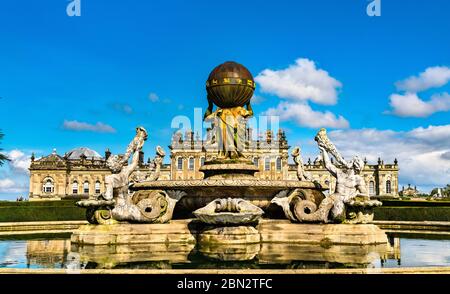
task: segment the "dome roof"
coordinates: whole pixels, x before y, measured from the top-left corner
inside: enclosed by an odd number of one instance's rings
[[[66,154],[66,158],[70,160],[75,160],[80,159],[83,154],[86,158],[90,159],[93,157],[96,159],[102,159],[102,157],[100,154],[93,150],[85,147],[79,147],[81,148],[77,148],[73,149],[67,153]]]

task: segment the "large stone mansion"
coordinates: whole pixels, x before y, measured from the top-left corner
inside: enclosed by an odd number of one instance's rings
[[[30,170],[30,187],[29,200],[35,200],[93,198],[104,192],[105,188],[105,177],[111,173],[105,164],[111,153],[107,148],[103,156],[88,148],[77,148],[62,155],[57,154],[55,150],[49,155],[36,160],[33,155]],[[296,165],[288,163],[290,147],[283,131],[278,131],[275,137],[271,131],[266,132],[265,136],[260,136],[255,140],[252,135],[252,130],[247,127],[244,155],[260,168],[256,176],[263,179],[280,179],[297,180],[297,174]],[[192,132],[187,132],[183,135],[179,132],[175,133],[170,143],[170,163],[162,166],[159,180],[179,180],[202,179],[204,174],[199,171],[205,160],[217,152],[214,148],[208,148],[211,129],[208,129],[208,139],[202,140]],[[386,164],[379,158],[377,164],[366,164],[362,172],[371,196],[386,197],[398,197],[399,188],[398,181],[398,163],[396,159],[393,164]],[[335,180],[324,167],[321,161],[308,159],[305,163],[305,169],[315,181],[330,187],[330,193],[334,193]],[[151,165],[151,158],[146,162],[144,158],[144,153],[140,153],[140,171],[148,170]]]

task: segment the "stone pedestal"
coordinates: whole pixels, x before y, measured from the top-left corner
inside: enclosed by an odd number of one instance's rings
[[[213,180],[229,179],[254,179],[254,174],[259,171],[259,168],[255,166],[252,162],[227,162],[229,163],[224,162],[222,163],[205,163],[199,170],[204,173],[204,178]]]

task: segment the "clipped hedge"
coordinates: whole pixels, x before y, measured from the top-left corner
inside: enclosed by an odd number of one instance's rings
[[[382,200],[383,204],[383,207],[450,207],[450,201],[420,201],[400,200]]]
[[[0,222],[18,222],[41,221],[58,221],[81,220],[85,220],[85,209],[80,208],[75,205],[75,201],[62,200],[58,201],[48,201],[30,202],[26,201],[22,202],[14,202],[0,201]]]
[[[407,221],[450,221],[450,206],[423,206],[421,207],[417,206],[403,207],[397,206],[393,207],[383,206],[375,209],[375,220]]]

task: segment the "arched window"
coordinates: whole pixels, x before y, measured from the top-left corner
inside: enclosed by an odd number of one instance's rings
[[[100,181],[96,181],[95,184],[95,194],[100,194],[101,192],[101,185]]]
[[[85,194],[89,194],[89,182],[87,181],[85,181],[83,185],[83,193]]]
[[[391,182],[392,181],[388,180],[386,182],[386,193],[389,194],[391,193]]]
[[[72,194],[78,194],[78,182],[76,181],[74,181],[72,185]]]
[[[190,157],[189,160],[189,170],[192,170],[190,171],[194,170],[194,167],[195,161],[193,157]]]
[[[53,193],[54,191],[54,185],[52,180],[50,179],[46,179],[44,185],[43,189],[45,193]]]
[[[253,164],[257,167],[259,167],[259,158],[258,157],[254,157],[253,160]]]
[[[370,181],[369,184],[369,195],[375,195],[375,183],[374,181]]]
[[[270,157],[266,157],[265,159],[265,163],[264,170],[266,171],[270,171],[270,166],[271,162]]]
[[[325,181],[325,185],[329,187],[330,183],[328,179],[326,180]]]
[[[178,170],[182,170],[183,168],[183,159],[182,157],[178,157],[177,162],[177,168]]]
[[[205,157],[201,157],[200,162],[200,163],[202,167],[205,163]]]
[[[282,159],[279,157],[277,157],[276,162],[276,169],[277,171],[281,171],[282,169]]]

